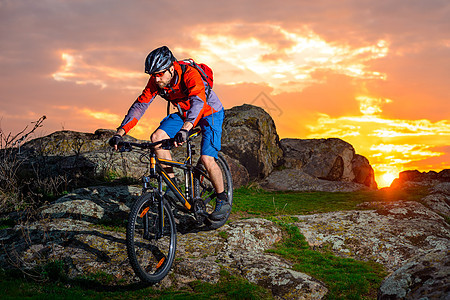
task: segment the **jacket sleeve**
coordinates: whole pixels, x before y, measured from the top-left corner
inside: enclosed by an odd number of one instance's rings
[[[143,115],[157,94],[157,90],[155,84],[151,81],[152,79],[151,77],[145,88],[139,97],[137,98],[128,111],[128,112],[121,124],[119,128],[125,129],[125,133],[127,133],[136,125],[139,120]]]
[[[200,74],[194,69],[191,69],[184,74],[185,84],[188,90],[188,99],[190,103],[190,108],[186,112],[186,122],[191,122],[195,127],[200,120],[203,116],[208,106],[206,98],[205,84],[202,79]]]

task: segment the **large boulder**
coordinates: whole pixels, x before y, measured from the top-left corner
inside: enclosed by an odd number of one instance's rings
[[[230,157],[238,160],[247,170],[251,179],[260,179],[265,177],[272,172],[273,168],[281,160],[283,153],[280,147],[279,139],[274,122],[270,115],[261,108],[255,106],[244,104],[245,105],[234,107],[225,111],[225,118],[223,126],[222,143],[222,151]]]
[[[70,131],[58,131],[46,136],[32,140],[22,146],[22,155],[27,157],[21,169],[22,177],[38,176],[40,178],[66,178],[76,186],[84,186],[92,184],[92,180],[98,177],[109,178],[127,177],[139,179],[148,172],[147,165],[141,161],[141,153],[134,151],[121,153],[113,151],[107,143],[116,130],[98,129],[94,134]],[[248,171],[239,161],[228,156],[224,155],[232,173],[234,188],[237,188],[248,183],[249,179]],[[186,146],[172,149],[173,159],[179,161],[184,161],[186,157]],[[200,159],[200,151],[201,137],[197,137],[193,142],[195,153],[193,157],[194,164]],[[124,140],[128,142],[144,142],[126,134]],[[182,175],[182,170],[176,170],[177,175]]]
[[[300,169],[306,173],[317,178],[333,181],[347,181],[351,182],[355,177],[353,171],[352,161],[355,154],[355,151],[352,145],[342,140],[335,138],[327,139],[283,139],[280,141],[284,154],[285,161],[284,165],[288,168]]]
[[[338,138],[329,138],[327,139],[283,139],[280,141],[284,154],[284,167],[291,169],[297,169],[316,178],[324,180],[333,181],[353,182],[363,184],[371,188],[377,187],[374,177],[374,172],[367,159],[360,155],[356,154],[352,145]]]
[[[41,178],[49,178],[66,177],[70,181],[77,181],[79,185],[92,184],[92,179],[98,177],[126,177],[139,178],[147,171],[147,166],[140,161],[140,154],[136,152],[119,153],[112,150],[107,143],[110,137],[114,134],[113,130],[100,129],[92,133],[86,133],[70,131],[58,131],[43,137],[31,140],[22,146],[23,155],[27,157],[21,169],[21,174],[37,176]],[[124,136],[124,141],[137,142],[138,140],[131,136]]]

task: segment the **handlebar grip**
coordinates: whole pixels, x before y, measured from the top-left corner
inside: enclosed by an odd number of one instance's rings
[[[171,150],[174,146],[175,139],[173,138],[169,138],[171,139],[164,140],[161,144],[161,148],[165,149],[166,150]]]

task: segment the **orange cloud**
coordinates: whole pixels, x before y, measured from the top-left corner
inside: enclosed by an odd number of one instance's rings
[[[105,88],[115,86],[124,89],[138,90],[144,88],[135,86],[137,79],[141,79],[149,76],[141,72],[126,71],[119,69],[110,67],[100,62],[96,64],[91,61],[87,62],[83,55],[73,50],[61,53],[62,64],[57,72],[56,72],[51,75],[54,80],[58,81],[73,82],[80,85],[90,84]],[[122,82],[120,85],[114,84],[118,81]]]
[[[450,138],[450,122],[446,120],[435,122],[427,120],[409,120],[387,119],[378,114],[382,113],[381,104],[391,101],[358,96],[356,100],[360,102],[360,110],[363,115],[355,116],[348,116],[333,118],[325,114],[320,114],[315,124],[307,126],[311,132],[307,138],[340,137],[354,145],[358,152],[368,158],[375,170],[377,181],[381,187],[391,183],[386,180],[403,170],[407,166],[422,169],[417,162],[434,157],[444,157],[445,152],[433,150],[437,146],[446,146]],[[422,139],[419,143],[418,137],[430,137],[430,140]],[[441,166],[449,167],[448,162]]]
[[[385,79],[386,75],[378,71],[367,68],[368,61],[385,57],[388,52],[388,42],[380,40],[374,44],[364,47],[353,47],[349,45],[330,43],[325,40],[305,26],[295,31],[286,29],[281,26],[266,23],[244,24],[229,23],[205,28],[194,28],[195,38],[200,42],[200,47],[194,49],[178,48],[174,50],[181,52],[186,50],[199,60],[215,65],[216,69],[221,71],[217,73],[218,80],[232,84],[236,84],[244,82],[265,83],[274,88],[274,93],[301,91],[307,86],[317,82],[317,78],[312,77],[314,73],[324,70],[352,77],[370,79]],[[259,34],[261,32],[271,32],[273,36],[268,39]],[[246,31],[253,30],[253,35],[241,34],[237,29]],[[291,81],[290,87],[285,85],[287,79]],[[232,73],[236,69],[241,70],[240,74]]]

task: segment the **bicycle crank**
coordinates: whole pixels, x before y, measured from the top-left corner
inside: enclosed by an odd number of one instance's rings
[[[202,199],[195,199],[194,202],[193,206],[194,216],[198,223],[203,224],[208,215],[206,211],[206,207]]]

